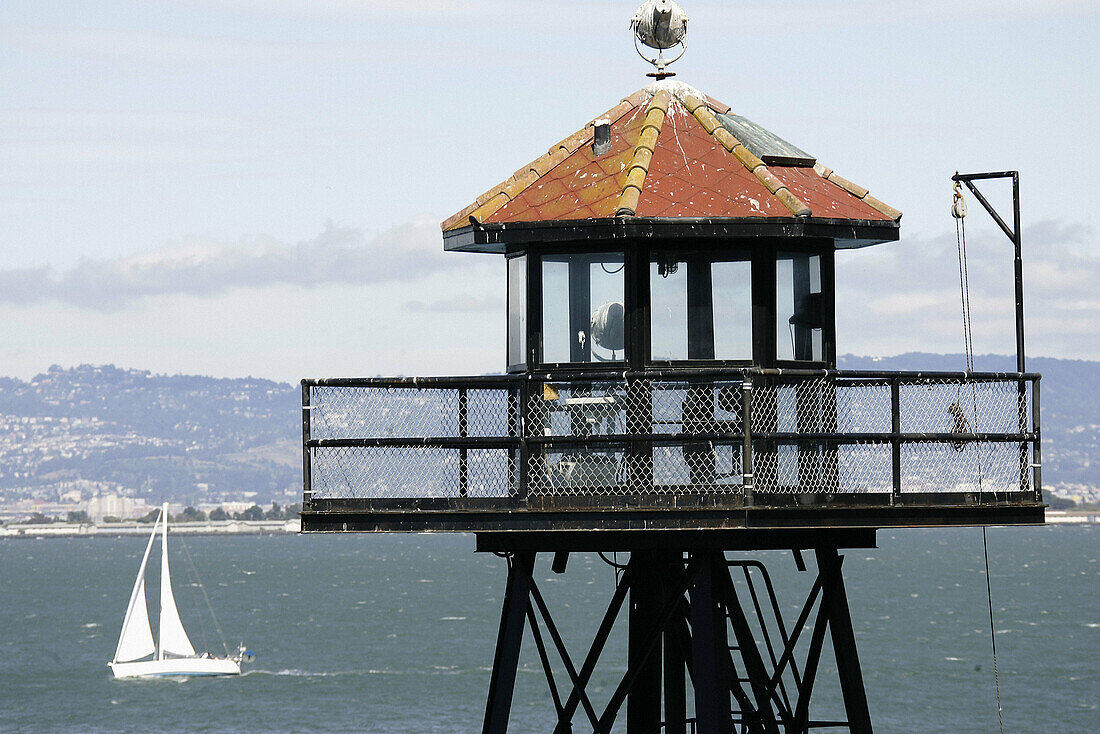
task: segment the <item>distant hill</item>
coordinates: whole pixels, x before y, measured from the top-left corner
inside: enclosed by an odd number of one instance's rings
[[[297,493],[301,490],[300,389],[295,385],[254,378],[228,379],[181,375],[167,376],[109,366],[84,365],[69,369],[55,367],[29,381],[0,377],[0,500],[34,497],[55,501],[65,492],[115,491],[190,504],[239,498],[246,492],[255,492],[255,502],[286,501],[286,492]],[[1100,362],[1036,358],[1028,359],[1029,370],[1043,372],[1044,483],[1064,495],[1082,494],[1082,487],[1100,488]],[[959,371],[966,365],[962,356],[912,353],[882,359],[844,355],[837,361],[841,369],[918,369]],[[976,358],[978,370],[1014,371],[1014,358],[988,355]]]
[[[0,494],[6,499],[31,496],[55,501],[62,492],[129,490],[125,493],[189,503],[239,497],[245,492],[256,492],[258,502],[283,497],[286,490],[300,490],[300,390],[288,384],[253,378],[225,379],[183,375],[167,376],[107,366],[83,365],[70,369],[55,367],[27,382],[0,377]]]

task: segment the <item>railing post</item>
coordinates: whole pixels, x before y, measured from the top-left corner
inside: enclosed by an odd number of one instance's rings
[[[1018,431],[1022,435],[1028,432],[1027,399],[1026,383],[1022,373],[1017,379],[1017,399]],[[1029,467],[1031,462],[1028,450],[1027,441],[1021,440],[1019,447],[1019,482],[1021,492],[1027,483]]]
[[[303,508],[307,508],[311,501],[313,496],[311,469],[311,456],[308,444],[311,438],[311,399],[310,386],[304,379],[301,384],[302,392],[302,435],[303,441],[302,445],[303,473]]]
[[[522,387],[522,382],[519,387],[506,389],[507,403],[507,438],[518,439],[522,438],[520,427],[520,406]],[[516,489],[519,481],[519,469],[517,465],[519,450],[514,447],[508,450],[509,462],[508,489],[509,496]]]
[[[458,388],[458,433],[460,438],[468,438],[467,394],[467,388]],[[466,497],[468,490],[468,449],[464,446],[459,449],[459,497]]]
[[[653,434],[653,405],[654,380],[626,378],[623,383],[624,394],[627,398],[625,429],[628,434]],[[630,489],[635,492],[651,492],[654,488],[652,443],[634,441],[624,446],[624,460],[627,466],[625,477]]]
[[[752,506],[754,489],[753,456],[751,435],[752,415],[751,411],[752,397],[752,377],[746,373],[742,379],[742,432],[743,436],[742,453],[742,459],[744,502],[746,506]]]
[[[901,498],[901,427],[900,404],[901,381],[900,377],[895,377],[890,380],[891,394],[891,447],[892,457],[891,461],[892,475],[892,484],[891,505],[898,503]]]
[[[520,384],[519,393],[519,403],[518,410],[520,416],[516,434],[519,438],[519,459],[517,496],[521,501],[525,501],[527,497],[529,462],[529,449],[524,434],[526,428],[529,424],[530,396],[531,382],[525,378]]]
[[[1035,498],[1037,502],[1043,502],[1042,489],[1042,479],[1041,470],[1042,466],[1041,439],[1040,378],[1034,378],[1032,382],[1032,430],[1035,436],[1032,453],[1032,463]]]

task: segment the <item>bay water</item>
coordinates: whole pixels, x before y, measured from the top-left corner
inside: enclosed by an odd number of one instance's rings
[[[192,559],[231,650],[241,640],[258,655],[239,678],[113,680],[108,667],[145,541],[142,537],[0,539],[0,730],[18,732],[479,732],[506,574],[504,559],[474,552],[474,537],[465,535],[275,535],[186,538],[186,550],[173,538],[173,583],[181,616],[197,648],[222,653],[221,636],[193,579]],[[981,533],[979,529],[881,530],[878,549],[847,550],[843,565],[873,721],[879,732],[998,732]],[[989,529],[992,592],[997,628],[997,670],[1006,731],[1100,732],[1100,526]],[[535,571],[578,666],[615,584],[615,569],[594,554],[574,554],[564,575],[554,575],[542,556]],[[517,683],[511,731],[549,732],[554,712],[539,659],[528,634]],[[798,572],[789,551],[757,554],[768,563],[789,621],[796,615],[812,575]],[[620,625],[589,689],[597,706],[606,701],[625,671],[625,639]],[[824,656],[813,712],[817,718],[843,717],[831,656]],[[154,608],[158,590],[154,572],[147,589]]]

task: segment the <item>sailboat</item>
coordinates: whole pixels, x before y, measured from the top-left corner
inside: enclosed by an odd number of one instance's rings
[[[167,545],[168,505],[165,503],[157,519],[145,550],[125,615],[119,640],[113,659],[108,663],[115,677],[240,675],[242,658],[250,654],[241,645],[235,656],[213,656],[207,653],[197,654],[193,647],[180,619],[171,586]],[[154,643],[145,593],[145,573],[151,550],[159,530],[162,534],[159,631],[159,644]]]

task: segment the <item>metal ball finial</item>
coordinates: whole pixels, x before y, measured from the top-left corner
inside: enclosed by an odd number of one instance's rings
[[[639,7],[630,23],[630,27],[634,32],[636,49],[641,57],[656,67],[656,72],[647,75],[656,77],[658,80],[675,75],[664,68],[680,58],[686,49],[685,41],[688,18],[682,8],[673,0],[648,0]],[[638,46],[639,42],[650,48],[659,50],[656,58],[648,58]],[[678,45],[682,48],[673,59],[665,59],[662,52]]]

